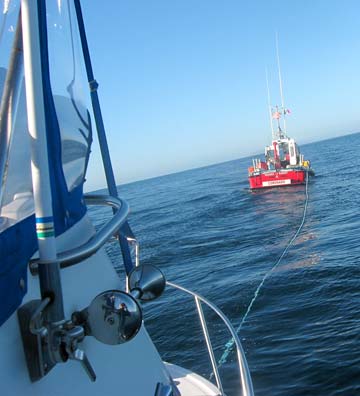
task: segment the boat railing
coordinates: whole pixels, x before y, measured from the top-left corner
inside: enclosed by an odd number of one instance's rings
[[[126,221],[129,213],[129,206],[126,201],[112,196],[88,194],[84,196],[85,203],[88,205],[97,205],[110,206],[116,210],[114,214],[109,221],[104,224],[90,239],[90,240],[76,248],[62,252],[59,252],[57,257],[61,268],[67,267],[78,263],[93,255],[108,241],[112,238]],[[39,258],[35,258],[30,261],[30,270],[33,275],[38,273]]]
[[[112,238],[126,221],[129,211],[129,207],[125,200],[106,195],[93,195],[87,194],[84,198],[87,205],[103,205],[112,207],[116,210],[113,216],[91,237],[89,241],[78,247],[58,254],[58,259],[62,268],[78,263],[94,254],[108,241]],[[218,307],[205,298],[198,294],[174,283],[167,281],[167,285],[181,291],[193,296],[201,324],[217,386],[222,396],[224,396],[224,392],[222,382],[219,373],[219,368],[215,356],[202,307],[202,303],[205,304],[217,314],[227,327],[233,339],[237,354],[239,374],[241,381],[242,396],[254,396],[251,378],[244,351],[238,336],[230,321]],[[128,242],[132,244],[135,248],[135,266],[139,265],[139,242],[134,238],[127,237]],[[38,273],[39,258],[36,258],[30,261],[30,269],[33,275]]]
[[[250,373],[246,359],[245,354],[238,336],[234,328],[229,320],[219,308],[208,300],[197,293],[171,282],[167,281],[167,285],[193,296],[201,324],[202,329],[206,343],[213,371],[217,386],[222,396],[225,396],[221,379],[219,372],[219,368],[217,364],[206,321],[202,307],[202,303],[206,304],[211,309],[217,314],[226,326],[234,340],[234,345],[236,346],[236,350],[238,362],[238,366],[241,383],[242,396],[253,396],[254,394]]]

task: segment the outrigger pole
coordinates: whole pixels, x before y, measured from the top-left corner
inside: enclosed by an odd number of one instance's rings
[[[21,9],[23,36],[24,68],[26,92],[27,112],[29,133],[32,141],[31,148],[31,168],[33,188],[39,256],[39,277],[42,300],[50,299],[50,303],[44,312],[47,322],[58,323],[64,320],[63,296],[61,284],[59,263],[57,257],[57,250],[55,236],[50,177],[47,143],[47,116],[45,112],[45,94],[43,76],[46,64],[41,61],[47,58],[47,47],[46,38],[40,36],[40,32],[43,32],[46,26],[46,19],[45,0],[21,0]]]

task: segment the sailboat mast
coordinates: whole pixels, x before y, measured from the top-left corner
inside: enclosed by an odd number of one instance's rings
[[[265,71],[266,75],[267,94],[268,103],[269,119],[271,128],[272,136],[273,141],[275,138],[273,123],[271,105],[270,92],[269,85],[268,72],[266,67]]]
[[[284,128],[284,132],[285,134],[287,133],[286,122],[286,112],[284,103],[283,88],[281,72],[280,59],[279,55],[278,36],[277,31],[276,33],[276,47],[277,59],[278,69],[279,83],[281,99],[282,111]]]

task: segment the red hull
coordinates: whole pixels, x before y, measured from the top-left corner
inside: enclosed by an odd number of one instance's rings
[[[305,184],[306,180],[306,171],[301,169],[282,169],[277,171],[273,170],[267,170],[253,173],[249,175],[249,181],[251,189],[258,189],[294,185]]]

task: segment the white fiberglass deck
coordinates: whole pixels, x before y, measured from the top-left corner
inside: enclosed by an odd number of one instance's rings
[[[166,366],[181,394],[181,395],[192,396],[219,396],[220,392],[216,386],[209,381],[195,373],[176,365],[166,363]]]

